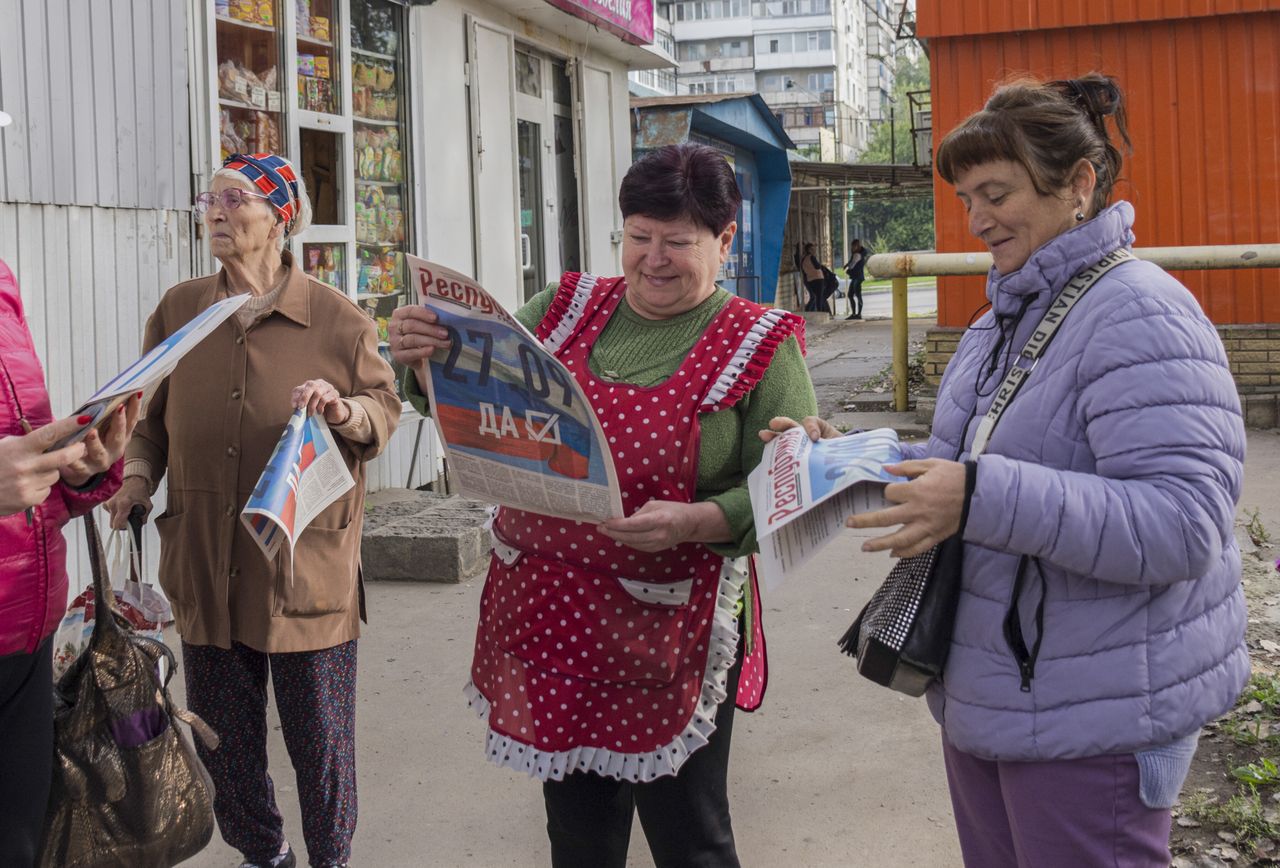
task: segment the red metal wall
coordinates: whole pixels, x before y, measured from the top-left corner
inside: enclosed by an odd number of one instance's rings
[[[981,107],[997,81],[1018,73],[1058,79],[1097,69],[1117,77],[1126,94],[1134,153],[1127,156],[1117,196],[1132,201],[1137,213],[1135,229],[1138,247],[1280,242],[1280,0],[964,0],[919,0],[919,30],[930,42],[935,143],[966,116]],[[1280,271],[1177,273],[1216,323],[1280,323]],[[949,185],[935,179],[937,246],[938,251],[982,250],[982,244],[968,234],[966,217]],[[939,325],[962,326],[985,300],[981,278],[943,278],[939,286]]]

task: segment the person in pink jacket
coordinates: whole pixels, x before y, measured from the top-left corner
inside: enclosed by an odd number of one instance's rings
[[[82,442],[46,453],[46,449],[84,423],[73,417],[54,421],[41,367],[25,318],[17,284],[8,266],[0,260],[0,866],[20,868],[34,864],[50,786],[53,748],[52,636],[67,606],[66,545],[61,528],[69,519],[85,513],[112,495],[120,486],[123,450],[138,415],[139,401],[136,396],[124,405],[101,435],[94,430]]]

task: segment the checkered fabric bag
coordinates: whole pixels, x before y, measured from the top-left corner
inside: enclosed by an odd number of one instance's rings
[[[920,696],[934,679],[941,675],[947,659],[960,592],[963,543],[957,534],[921,554],[899,560],[839,643],[841,650],[857,659],[858,672],[874,682],[911,696]]]

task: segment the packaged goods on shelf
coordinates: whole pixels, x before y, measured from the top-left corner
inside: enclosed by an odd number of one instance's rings
[[[358,253],[357,294],[391,295],[401,291],[403,284],[404,254],[398,251],[381,251],[377,248],[361,247]]]
[[[274,0],[260,0],[257,6],[255,22],[268,26],[274,26]]]
[[[403,157],[400,148],[399,131],[395,128],[372,128],[362,127],[357,121],[354,138],[357,165],[356,174],[358,179],[369,180],[399,181],[403,179]]]
[[[220,113],[220,143],[223,159],[233,153],[279,152],[281,145],[279,127],[275,118],[266,112],[257,111],[233,114],[230,110],[222,109]]]
[[[230,17],[230,0],[215,0],[215,14],[224,17]]]
[[[315,54],[299,53],[297,56],[297,70],[299,76],[315,77]]]
[[[314,68],[316,77],[322,79],[330,79],[330,61],[329,57],[321,55],[314,56]]]
[[[299,35],[304,37],[314,35],[310,28],[311,14],[311,5],[310,0],[295,0],[295,9],[297,24],[297,28]]]
[[[311,35],[315,39],[327,41],[331,39],[331,33],[330,18],[322,16],[311,16],[309,20]]]

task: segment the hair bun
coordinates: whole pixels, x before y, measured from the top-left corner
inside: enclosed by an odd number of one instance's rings
[[[1051,82],[1050,86],[1059,91],[1066,99],[1074,104],[1095,120],[1114,115],[1120,110],[1122,99],[1121,91],[1113,78],[1097,73],[1091,73],[1082,77]]]

